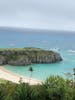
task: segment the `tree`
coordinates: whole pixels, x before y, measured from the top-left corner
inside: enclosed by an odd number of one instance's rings
[[[31,73],[29,81],[29,84],[32,76],[33,68],[31,67],[29,67],[29,70]]]

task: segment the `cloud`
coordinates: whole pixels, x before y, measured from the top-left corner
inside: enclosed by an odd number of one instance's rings
[[[74,30],[75,32],[75,0],[0,0],[0,26],[4,26],[17,27],[34,28],[47,29],[64,30]]]

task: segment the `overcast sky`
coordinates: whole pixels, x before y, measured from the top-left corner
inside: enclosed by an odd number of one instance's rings
[[[51,29],[58,30],[71,30],[75,31],[75,0],[0,0],[0,26],[4,26],[17,27],[33,28],[40,29],[38,28],[43,29],[49,29],[53,30]]]

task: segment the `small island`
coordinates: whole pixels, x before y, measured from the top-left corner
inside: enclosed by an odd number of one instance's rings
[[[59,53],[53,51],[40,49],[41,48],[33,48],[29,47],[31,48],[14,48],[0,49],[0,65],[4,65],[8,64],[9,65],[20,66],[24,66],[34,64],[39,64],[48,63],[46,64],[50,63],[54,63],[62,61],[62,58]]]

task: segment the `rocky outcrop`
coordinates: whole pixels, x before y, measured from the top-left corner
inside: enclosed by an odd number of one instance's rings
[[[13,65],[22,66],[29,65],[33,63],[39,63],[37,64],[42,63],[54,63],[62,61],[62,59],[59,53],[54,52],[52,51],[44,50],[36,48],[23,48],[21,49],[0,49],[0,65],[3,64],[1,65],[6,64]]]

